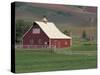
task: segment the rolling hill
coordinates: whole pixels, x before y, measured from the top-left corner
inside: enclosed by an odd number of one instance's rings
[[[34,4],[30,3],[16,3],[16,19],[21,19],[31,21],[37,20],[41,20],[43,15],[46,15],[50,22],[51,21],[57,23],[58,26],[59,23],[65,25],[69,26],[67,25],[77,26],[84,25],[82,26],[86,25],[90,25],[92,20],[92,24],[95,25],[96,25],[96,13],[89,12],[87,11],[83,11],[83,8],[85,8],[84,10],[88,8],[95,8],[96,10],[96,7],[86,7],[80,8],[76,6],[58,5],[51,4],[53,5],[47,4],[49,5],[45,4],[40,4],[32,3]]]
[[[81,36],[83,30],[86,30],[88,34],[88,35],[95,36],[96,38],[97,24],[97,7],[83,6],[79,6],[65,5],[49,4],[33,3],[17,2],[16,1],[15,8],[16,11],[15,16],[16,21],[18,20],[22,20],[27,21],[32,23],[33,21],[37,20],[42,21],[42,19],[44,15],[47,16],[48,20],[48,21],[53,22],[56,24],[59,29],[63,32],[64,30],[68,30],[72,31],[73,35],[78,36],[76,35]]]

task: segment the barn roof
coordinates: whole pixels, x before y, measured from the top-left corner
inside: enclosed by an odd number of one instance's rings
[[[45,23],[40,21],[35,21],[35,23],[39,25],[42,30],[46,33],[49,38],[54,39],[70,39],[72,38],[64,34],[56,27],[54,23],[50,22]]]

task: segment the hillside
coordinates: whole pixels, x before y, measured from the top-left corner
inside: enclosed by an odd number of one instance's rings
[[[15,8],[16,11],[15,16],[16,21],[18,20],[22,20],[26,22],[30,22],[30,24],[26,24],[25,25],[20,31],[24,30],[21,35],[22,36],[29,28],[31,24],[32,26],[32,22],[36,20],[42,21],[42,19],[44,15],[47,16],[48,20],[49,21],[55,23],[58,28],[63,32],[63,31],[67,30],[71,31],[73,36],[77,36],[81,37],[83,30],[85,30],[89,36],[93,36],[96,37],[97,33],[96,35],[97,31],[97,8],[95,7],[83,6],[79,6],[65,5],[49,4],[32,3],[17,2],[16,1]],[[25,28],[26,25],[29,26]],[[19,29],[18,30],[19,32]]]
[[[30,3],[32,4],[28,3],[16,3],[16,19],[21,19],[29,21],[40,20],[41,20],[43,15],[46,15],[49,20],[50,21],[51,21],[57,24],[58,25],[60,24],[70,26],[68,25],[77,26],[84,26],[84,25],[86,26],[91,25],[91,21],[93,25],[96,25],[96,13],[89,12],[87,11],[83,11],[83,8],[80,8],[76,6],[72,6],[60,5],[52,5],[48,4],[50,5],[44,4],[45,5],[41,4],[32,3],[34,4]],[[89,8],[88,6],[87,8]],[[93,8],[92,6],[91,8]],[[85,8],[86,10],[86,7]]]

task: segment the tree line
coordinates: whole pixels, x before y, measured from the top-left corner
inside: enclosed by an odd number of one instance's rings
[[[32,24],[33,23],[22,20],[16,20],[15,24],[16,26],[15,25],[16,29],[16,43],[20,43],[22,39],[23,34],[29,29]]]

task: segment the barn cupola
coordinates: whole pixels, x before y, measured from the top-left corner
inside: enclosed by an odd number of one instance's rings
[[[46,16],[43,16],[43,19],[42,19],[45,24],[46,22],[46,25],[48,21]]]

